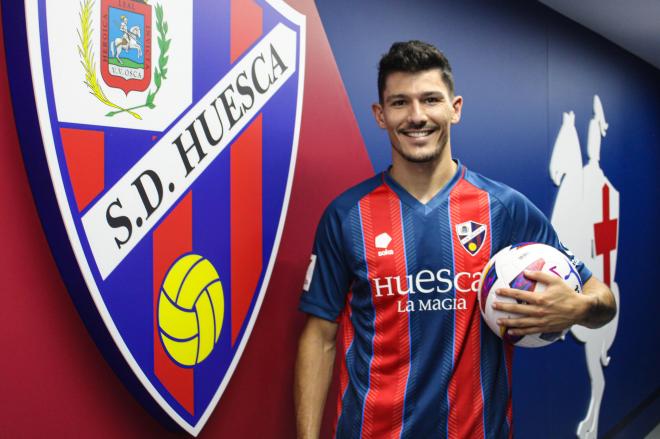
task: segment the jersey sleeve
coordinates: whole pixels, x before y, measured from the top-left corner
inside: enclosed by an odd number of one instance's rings
[[[567,256],[578,272],[583,284],[592,276],[592,272],[567,248],[561,243],[556,232],[547,218],[532,202],[521,194],[519,196],[515,203],[513,203],[512,212],[514,226],[512,232],[512,244],[524,242],[540,242],[551,246],[559,250]]]
[[[339,214],[331,205],[325,212],[318,226],[309,266],[307,272],[299,305],[299,310],[330,321],[335,321],[344,307],[347,293],[350,285],[351,276],[345,255],[342,233],[342,228]]]

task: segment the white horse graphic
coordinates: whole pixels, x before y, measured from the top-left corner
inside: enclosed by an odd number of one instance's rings
[[[142,47],[138,41],[141,36],[141,30],[139,26],[136,25],[131,27],[129,31],[122,37],[115,38],[111,43],[110,46],[112,56],[116,58],[119,63],[124,64],[119,57],[123,50],[127,52],[132,49],[136,49],[138,58],[142,57]]]
[[[604,174],[599,163],[602,137],[605,137],[608,126],[600,99],[595,94],[593,104],[594,114],[589,124],[588,139],[588,164],[583,168],[579,140],[575,125],[575,116],[573,112],[563,113],[563,122],[554,145],[550,166],[550,176],[555,185],[559,186],[551,221],[559,236],[569,249],[592,270],[595,276],[608,282],[619,308],[619,288],[614,280],[615,275],[618,240],[618,221],[614,223],[619,213],[619,194]],[[576,433],[579,438],[597,438],[599,412],[605,388],[603,368],[609,364],[608,351],[616,335],[618,320],[618,313],[611,322],[597,330],[575,325],[571,330],[576,339],[585,343],[586,362],[591,382],[591,397],[586,416],[580,423]],[[596,229],[597,225],[607,221],[615,226],[614,248],[600,249]]]

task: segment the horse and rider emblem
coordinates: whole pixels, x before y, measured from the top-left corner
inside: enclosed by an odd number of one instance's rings
[[[91,94],[109,110],[104,116],[128,115],[142,121],[145,110],[152,110],[156,108],[156,97],[167,77],[170,44],[172,40],[169,36],[169,27],[161,4],[150,5],[138,0],[101,0],[100,9],[100,21],[97,25],[94,15],[95,6],[93,0],[85,0],[80,4],[79,21],[77,28],[78,42],[77,49],[84,73],[84,83]],[[158,53],[158,60],[152,59],[152,16],[154,12]],[[100,79],[97,75],[97,60],[100,60]],[[124,93],[119,97],[110,91],[114,89]],[[95,40],[100,35],[100,44],[96,47]],[[128,98],[131,92],[141,95]],[[95,31],[100,28],[97,36]]]
[[[609,286],[620,310],[620,294],[616,276],[619,230],[620,195],[601,166],[601,144],[607,133],[609,126],[600,97],[593,95],[593,113],[588,125],[587,136],[587,163],[584,164],[576,122],[576,116],[573,111],[563,112],[562,123],[555,141],[549,166],[550,176],[558,190],[551,218],[551,223],[561,238],[580,260],[585,262],[596,276]],[[598,437],[599,416],[605,389],[605,374],[603,368],[610,363],[609,351],[616,337],[619,316],[618,311],[613,320],[600,328],[592,329],[576,324],[570,329],[576,339],[584,343],[587,368],[591,383],[591,395],[585,418],[579,423],[576,433],[579,438],[585,439]]]
[[[108,86],[121,89],[126,95],[131,91],[145,91],[151,83],[151,26],[152,6],[137,1],[117,0],[102,0],[101,7],[101,72],[104,81]]]

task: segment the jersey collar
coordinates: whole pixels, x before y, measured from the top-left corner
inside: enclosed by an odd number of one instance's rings
[[[449,194],[452,189],[464,175],[466,169],[458,159],[454,159],[457,165],[457,169],[455,173],[452,177],[426,204],[422,203],[412,195],[390,176],[389,170],[391,169],[391,165],[387,170],[382,172],[381,178],[389,188],[395,192],[401,201],[410,207],[426,215],[432,211],[446,200]]]

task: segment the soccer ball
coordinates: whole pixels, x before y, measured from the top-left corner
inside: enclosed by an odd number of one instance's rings
[[[522,243],[507,247],[499,251],[488,263],[483,270],[478,296],[479,305],[483,318],[492,331],[504,340],[517,346],[526,347],[540,347],[548,345],[562,337],[567,332],[542,333],[519,336],[513,336],[508,333],[506,327],[497,325],[497,318],[515,318],[520,315],[492,309],[492,305],[495,301],[515,303],[515,299],[502,296],[496,296],[494,292],[500,288],[513,288],[522,290],[539,292],[545,289],[547,285],[525,278],[524,270],[547,272],[559,276],[573,288],[576,293],[581,293],[582,287],[582,282],[577,271],[567,256],[555,248],[548,245],[537,243]]]

